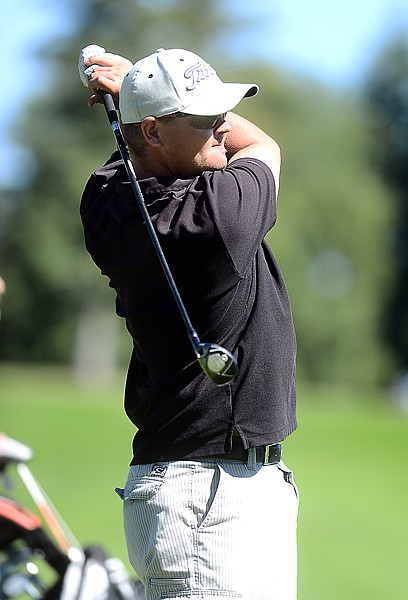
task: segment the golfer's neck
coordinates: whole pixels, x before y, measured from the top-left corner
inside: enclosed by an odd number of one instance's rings
[[[145,179],[151,177],[156,177],[161,176],[172,175],[171,170],[156,160],[155,157],[148,154],[144,155],[143,158],[139,158],[132,152],[130,152],[130,157],[138,179]]]

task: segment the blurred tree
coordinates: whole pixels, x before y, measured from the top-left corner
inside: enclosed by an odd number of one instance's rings
[[[68,361],[74,347],[81,362],[87,355],[86,367],[90,369],[94,357],[100,368],[101,349],[106,348],[106,360],[110,362],[114,341],[112,317],[113,296],[107,288],[106,281],[96,275],[95,269],[85,251],[78,211],[79,198],[89,174],[104,162],[114,149],[114,140],[102,108],[97,106],[91,112],[86,104],[87,94],[78,77],[77,64],[80,49],[93,42],[134,61],[156,50],[158,46],[169,47],[185,47],[202,54],[211,49],[214,54],[216,40],[233,26],[233,21],[216,0],[198,3],[181,0],[149,2],[145,0],[90,0],[66,4],[60,0],[61,14],[69,12],[76,23],[73,36],[46,44],[41,53],[42,61],[49,65],[50,79],[44,83],[44,93],[29,103],[25,117],[16,128],[15,137],[29,152],[29,161],[21,167],[21,187],[11,190],[2,190],[0,246],[2,272],[9,285],[7,316],[2,322],[0,357],[13,360]],[[101,336],[110,321],[111,342]],[[93,316],[96,312],[105,315],[97,328]]]
[[[376,166],[386,181],[395,207],[393,226],[387,240],[392,252],[390,258],[392,278],[388,288],[383,321],[385,339],[396,356],[398,369],[407,368],[408,364],[408,43],[405,34],[392,42],[380,55],[374,65],[365,90],[365,96],[370,115],[369,124],[373,133],[373,155]]]

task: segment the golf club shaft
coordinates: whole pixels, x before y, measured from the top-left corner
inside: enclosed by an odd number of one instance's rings
[[[81,548],[80,544],[74,537],[71,531],[69,531],[69,538],[66,532],[68,528],[64,521],[64,527],[61,525],[62,517],[58,515],[56,510],[51,503],[25,463],[17,463],[17,470],[24,484],[48,526],[60,548],[65,554],[69,554],[71,547]]]
[[[120,129],[116,108],[111,94],[105,92],[103,96],[105,108],[111,126],[133,190],[140,209],[155,249],[175,300],[182,318],[185,324],[190,341],[196,352],[200,344],[200,339],[192,324],[177,287],[162,249],[145,204],[143,196],[132,164],[129,155],[127,147]]]

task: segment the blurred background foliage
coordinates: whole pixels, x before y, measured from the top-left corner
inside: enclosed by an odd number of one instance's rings
[[[407,314],[408,222],[407,200],[408,114],[408,49],[403,39],[394,40],[373,63],[372,72],[354,94],[343,94],[308,79],[286,75],[268,62],[233,61],[227,48],[231,36],[241,34],[245,25],[215,0],[200,3],[177,0],[163,2],[90,0],[70,3],[70,16],[75,22],[70,34],[43,47],[40,58],[48,67],[49,81],[27,105],[24,116],[15,127],[15,139],[27,150],[27,158],[20,166],[20,176],[14,187],[0,190],[0,272],[7,283],[0,334],[0,361],[71,364],[77,373],[90,377],[112,374],[126,363],[131,345],[122,323],[114,315],[114,296],[84,250],[78,207],[80,196],[89,174],[107,159],[115,145],[101,106],[89,111],[86,93],[76,73],[79,49],[93,42],[134,61],[162,47],[185,47],[206,57],[224,80],[255,81],[262,87],[259,96],[241,103],[236,111],[257,123],[277,140],[282,148],[283,162],[277,226],[267,237],[283,271],[290,293],[298,338],[300,377],[311,382],[344,382],[360,385],[386,385],[408,362]]]
[[[291,297],[299,348],[299,430],[285,441],[285,460],[295,469],[301,492],[299,531],[299,598],[403,599],[406,588],[407,539],[406,497],[407,420],[386,400],[390,384],[402,409],[408,414],[408,377],[401,377],[399,389],[394,384],[396,375],[405,373],[408,362],[408,37],[391,38],[375,58],[365,77],[351,90],[333,88],[283,70],[268,61],[235,58],[232,41],[245,40],[248,30],[256,25],[227,10],[225,0],[198,2],[187,0],[56,0],[69,22],[68,33],[45,42],[39,54],[46,75],[40,92],[28,95],[22,116],[13,126],[13,138],[22,150],[16,177],[8,187],[0,185],[0,274],[6,281],[0,328],[0,429],[34,448],[40,480],[83,543],[98,541],[126,561],[120,509],[113,487],[122,483],[127,471],[133,428],[119,408],[131,343],[123,324],[114,314],[114,295],[86,253],[79,216],[79,200],[89,174],[109,157],[115,144],[102,107],[87,108],[87,93],[78,78],[77,63],[80,49],[93,42],[135,61],[161,47],[186,47],[212,62],[223,80],[257,82],[262,89],[258,96],[240,104],[236,110],[275,137],[281,146],[283,160],[277,224],[267,238],[281,266]],[[16,70],[16,86],[21,83],[21,70]]]

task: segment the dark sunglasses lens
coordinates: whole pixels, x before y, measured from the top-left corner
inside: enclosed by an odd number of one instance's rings
[[[223,113],[218,115],[202,116],[197,115],[193,115],[191,124],[193,128],[200,129],[211,129],[215,127],[220,118],[225,116]]]

